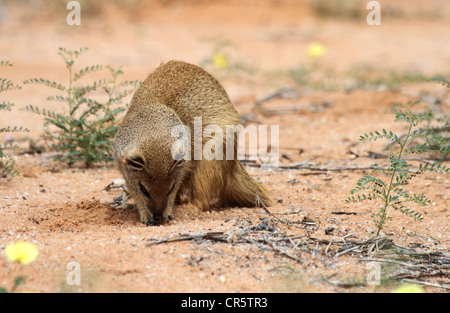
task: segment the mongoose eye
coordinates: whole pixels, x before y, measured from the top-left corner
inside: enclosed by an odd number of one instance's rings
[[[142,158],[140,157],[132,157],[127,159],[127,164],[135,169],[141,170],[144,166],[144,162]]]

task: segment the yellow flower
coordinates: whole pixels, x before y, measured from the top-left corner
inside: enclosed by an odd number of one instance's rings
[[[321,44],[316,42],[312,43],[307,47],[307,53],[308,57],[313,58],[318,58],[324,56],[326,51],[325,47]]]
[[[38,248],[34,244],[21,241],[14,244],[8,244],[5,249],[5,253],[10,262],[14,262],[16,261],[24,265],[28,264],[32,262],[37,258],[38,254]]]
[[[228,61],[225,55],[224,55],[220,53],[215,53],[213,56],[213,62],[215,66],[219,69],[223,69],[228,65]]]
[[[409,283],[405,284],[404,284],[398,287],[394,290],[393,289],[392,293],[424,293],[424,289],[421,286],[413,284],[407,284]]]

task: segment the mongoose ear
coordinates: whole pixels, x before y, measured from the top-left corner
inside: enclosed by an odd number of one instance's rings
[[[136,170],[141,170],[144,168],[145,164],[143,158],[142,158],[138,156],[131,156],[133,157],[129,157],[125,158],[124,163],[125,161],[126,165],[131,167]]]

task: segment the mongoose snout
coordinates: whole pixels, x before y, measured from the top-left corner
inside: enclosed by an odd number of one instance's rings
[[[116,134],[113,151],[118,170],[122,173],[128,190],[135,202],[140,214],[141,222],[150,225],[173,218],[173,208],[180,195],[188,195],[190,203],[202,210],[208,210],[212,203],[224,206],[254,207],[256,196],[267,206],[273,205],[273,201],[267,191],[250,176],[237,158],[237,133],[230,138],[216,137],[217,133],[225,133],[226,127],[240,125],[241,118],[234,108],[225,90],[215,78],[198,66],[179,61],[171,61],[159,66],[142,84],[134,94],[129,108]],[[198,151],[208,148],[214,152],[218,149],[225,149],[229,142],[234,143],[234,159],[198,158]],[[194,133],[195,123],[200,118],[205,129],[214,126],[215,131],[202,133],[203,137],[198,142]],[[179,139],[174,134],[174,129],[187,129],[188,137],[181,147]],[[215,137],[211,140],[214,132]]]

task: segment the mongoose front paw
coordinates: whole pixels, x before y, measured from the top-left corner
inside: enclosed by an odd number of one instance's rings
[[[155,221],[153,217],[151,215],[146,209],[141,209],[143,210],[139,210],[140,216],[140,221],[144,224],[148,226],[150,226],[155,225]]]
[[[141,217],[141,222],[147,225],[148,226],[156,226],[174,219],[174,218],[172,215],[164,216],[159,215],[152,217],[151,218],[149,214],[148,215],[147,217]]]
[[[174,219],[172,215],[155,215],[154,218],[156,224],[159,224],[167,222]]]
[[[153,217],[148,213],[144,214],[141,214],[141,222],[146,225],[149,226],[155,226],[162,223],[167,222],[174,219],[175,218],[171,215],[165,216],[161,216],[161,215]]]
[[[162,218],[163,219],[158,221],[162,222],[168,222],[175,219],[174,218],[172,215],[168,215],[170,216],[165,216]]]
[[[174,220],[174,218],[172,214],[172,210],[167,210],[163,215],[162,221],[163,220],[165,222],[167,222],[171,220]]]
[[[141,219],[141,222],[147,226],[155,226],[156,224],[154,219],[152,218],[143,218],[145,219]]]

